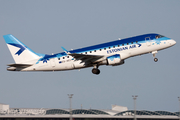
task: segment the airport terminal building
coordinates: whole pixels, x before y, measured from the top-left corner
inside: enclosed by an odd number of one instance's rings
[[[133,120],[135,116],[136,118],[136,120],[180,120],[179,113],[180,115],[180,112],[157,111],[137,110],[136,111],[136,115],[134,114],[135,112],[134,110],[128,110],[127,107],[118,106],[113,104],[112,109],[107,110],[91,109],[73,109],[72,112],[72,119],[75,120]],[[70,118],[70,114],[69,109],[57,109],[33,108],[9,108],[9,105],[5,104],[0,104],[0,120],[69,120]]]

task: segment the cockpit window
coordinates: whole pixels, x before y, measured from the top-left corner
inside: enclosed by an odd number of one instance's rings
[[[157,39],[159,38],[166,37],[162,35],[157,35],[156,38]]]

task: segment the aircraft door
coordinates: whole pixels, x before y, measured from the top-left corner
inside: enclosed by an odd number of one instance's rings
[[[53,59],[50,59],[51,66],[54,67],[55,67],[55,58],[51,58]]]
[[[151,41],[150,37],[146,37],[145,39],[147,46],[151,46]]]

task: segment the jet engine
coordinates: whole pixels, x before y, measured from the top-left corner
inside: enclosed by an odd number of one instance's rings
[[[121,54],[116,54],[108,57],[99,64],[107,65],[111,65],[114,66],[124,64],[124,60],[121,60],[120,55]]]

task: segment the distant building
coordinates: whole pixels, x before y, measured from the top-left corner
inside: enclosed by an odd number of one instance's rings
[[[0,103],[0,115],[3,114],[8,114],[9,110],[9,105]]]
[[[54,109],[36,108],[9,108],[9,105],[4,104],[0,104],[0,120],[69,120],[70,114],[69,109]],[[74,109],[72,110],[72,114],[73,120],[133,120],[134,118],[134,110],[128,110],[127,107],[118,106],[116,105],[112,105],[112,109],[107,110],[93,109]],[[178,120],[179,118],[179,112],[158,111],[157,111],[137,110],[136,112],[136,116],[137,120]]]

